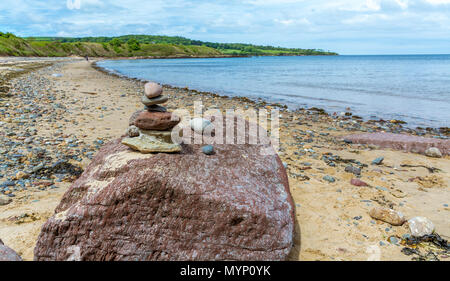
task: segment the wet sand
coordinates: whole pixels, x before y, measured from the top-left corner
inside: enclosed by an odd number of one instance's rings
[[[380,130],[377,126],[345,116],[332,117],[315,110],[305,110],[293,112],[281,109],[280,128],[280,157],[287,166],[291,192],[295,202],[297,222],[294,249],[290,256],[290,260],[365,260],[370,259],[393,260],[412,260],[401,252],[403,246],[392,244],[387,240],[392,236],[400,237],[409,231],[407,226],[394,226],[371,219],[367,212],[374,206],[389,206],[404,213],[406,217],[423,216],[431,219],[436,226],[436,230],[445,240],[450,238],[449,212],[450,196],[449,186],[450,162],[449,155],[442,158],[431,158],[417,154],[378,148],[373,146],[347,144],[341,140],[343,136],[354,133]],[[140,96],[143,89],[141,82],[112,76],[94,69],[91,62],[79,61],[57,63],[49,68],[43,68],[11,80],[11,96],[0,100],[1,120],[1,135],[2,147],[12,141],[18,143],[3,154],[3,163],[13,163],[1,172],[0,183],[11,179],[20,171],[35,167],[41,160],[30,152],[31,147],[46,148],[47,163],[53,163],[62,157],[75,166],[85,167],[102,144],[125,133],[130,115],[142,107]],[[39,179],[33,177],[23,184],[28,188],[13,191],[12,203],[0,207],[0,237],[4,243],[18,252],[26,260],[33,259],[33,249],[42,224],[49,218],[73,178],[44,177]],[[194,102],[201,99],[205,108],[272,108],[261,102],[257,103],[241,98],[230,98],[166,87],[165,91],[170,97],[167,107],[171,112],[182,107],[192,111]],[[348,163],[339,160],[333,161],[334,166],[329,165],[323,156],[329,157],[330,153],[344,159],[363,164],[360,178],[371,186],[361,187],[351,185],[349,181],[357,176],[344,171]],[[402,164],[439,168],[440,172],[431,173],[424,167],[401,167]],[[381,165],[371,165],[372,160],[382,155],[385,159]],[[24,154],[19,162],[9,156],[12,152]],[[322,178],[327,175],[334,177],[336,182],[330,183]],[[53,77],[53,73],[61,73],[62,77]],[[26,115],[38,111],[37,117]],[[26,144],[25,140],[31,137],[33,142]],[[30,112],[24,112],[19,109],[30,108]],[[422,179],[409,181],[417,176]],[[449,260],[444,255],[441,260]]]

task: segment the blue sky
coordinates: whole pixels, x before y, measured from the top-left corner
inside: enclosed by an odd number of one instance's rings
[[[32,0],[0,0],[0,31],[9,31],[21,36],[105,36],[135,34],[177,35],[200,40],[216,42],[238,42],[289,47],[314,48],[336,51],[342,54],[399,54],[450,53],[450,0],[336,0],[332,1],[314,0],[248,0],[241,1],[229,0],[210,1],[166,0],[50,0],[46,1]]]

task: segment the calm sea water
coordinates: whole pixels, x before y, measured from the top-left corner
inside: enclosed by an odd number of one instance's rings
[[[402,119],[412,126],[450,127],[450,55],[393,55],[391,56],[348,56],[316,57],[260,57],[238,58],[195,59],[116,60],[99,62],[99,65],[109,70],[126,76],[154,81],[159,83],[217,93],[232,96],[245,96],[253,98],[262,98],[269,101],[283,103],[294,109],[301,107],[320,107],[332,112],[342,112],[349,106],[353,113],[365,118]]]

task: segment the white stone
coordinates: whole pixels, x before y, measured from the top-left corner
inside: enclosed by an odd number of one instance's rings
[[[409,227],[412,235],[416,237],[421,237],[427,235],[429,235],[433,233],[435,227],[433,223],[428,219],[424,217],[415,217],[409,220],[408,221]]]
[[[431,157],[440,158],[442,157],[442,153],[441,152],[438,148],[432,147],[430,148],[429,148],[425,151],[425,155]]]
[[[190,125],[191,129],[200,134],[201,134],[205,131],[213,132],[214,126],[211,121],[208,120],[203,118],[195,118],[190,121]]]
[[[9,204],[12,200],[12,199],[6,196],[2,195],[0,195],[0,206],[3,206]]]

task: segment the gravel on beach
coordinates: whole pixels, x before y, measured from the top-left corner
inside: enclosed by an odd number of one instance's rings
[[[381,248],[381,260],[412,260],[403,253],[400,243],[393,243],[409,232],[407,224],[396,226],[370,218],[369,211],[375,207],[384,207],[400,212],[407,218],[422,216],[433,221],[437,233],[448,239],[450,235],[448,197],[449,199],[450,167],[449,156],[434,158],[423,155],[379,148],[375,145],[346,142],[343,137],[349,134],[379,132],[400,133],[444,139],[449,138],[445,131],[437,129],[412,129],[394,120],[362,120],[350,112],[329,114],[320,109],[314,108],[291,111],[279,105],[242,98],[221,97],[215,94],[165,86],[164,92],[170,98],[165,107],[171,111],[182,107],[193,113],[194,102],[201,100],[205,109],[215,108],[220,109],[280,109],[280,138],[279,155],[287,169],[291,190],[296,206],[297,224],[295,246],[290,258],[296,260],[367,260],[373,247]],[[0,238],[26,260],[32,259],[34,243],[42,225],[51,214],[70,183],[76,179],[102,145],[126,132],[130,115],[143,107],[139,98],[143,92],[143,82],[120,78],[100,72],[92,67],[90,62],[73,59],[66,61],[57,61],[46,67],[4,81],[8,86],[8,96],[0,96],[0,195],[12,200],[0,207]],[[446,261],[445,253],[438,257]]]

